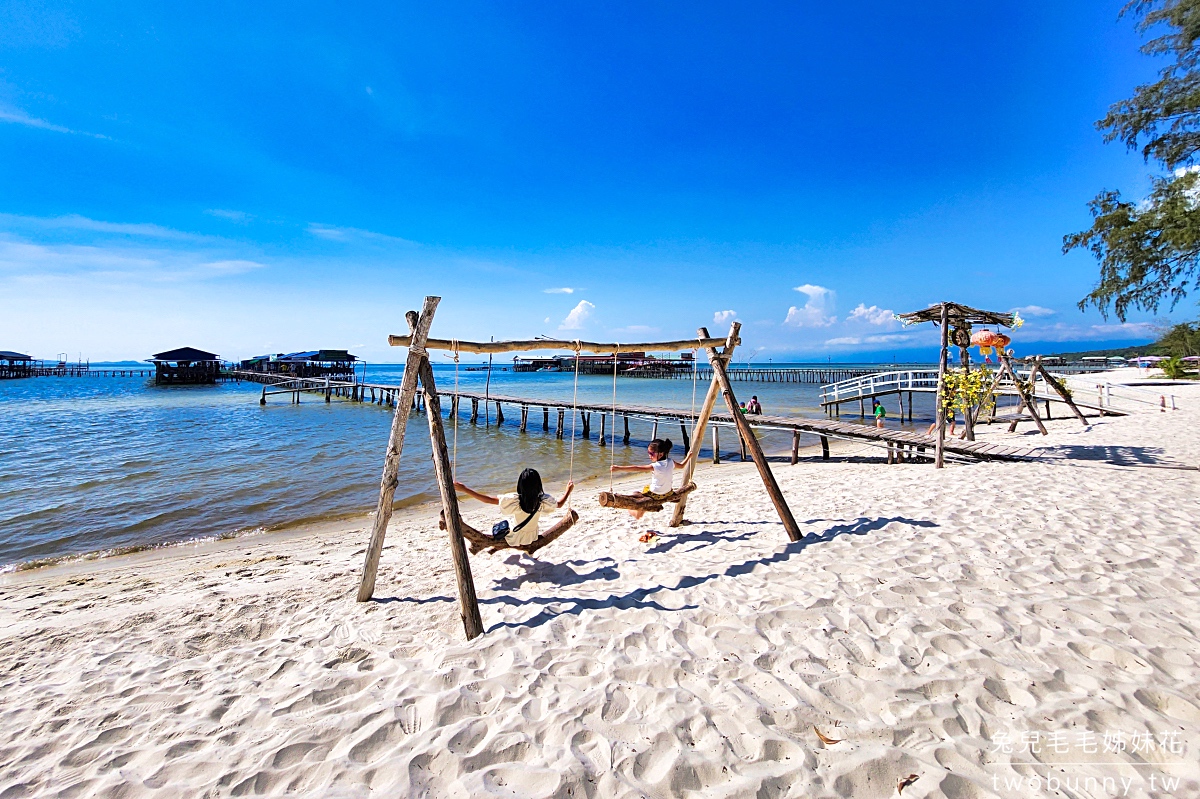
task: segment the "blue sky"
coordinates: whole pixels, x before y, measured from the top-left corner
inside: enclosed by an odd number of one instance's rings
[[[427,292],[444,297],[433,332],[463,339],[536,335],[612,340],[683,337],[741,319],[745,350],[769,358],[852,359],[926,353],[934,332],[900,329],[890,316],[946,298],[995,310],[1026,309],[1017,352],[1090,347],[1151,337],[1148,315],[1121,325],[1073,307],[1094,282],[1098,266],[1085,254],[1061,255],[1061,236],[1089,225],[1085,202],[1106,186],[1134,196],[1145,190],[1150,167],[1119,146],[1103,144],[1093,122],[1160,65],[1140,54],[1132,21],[1117,19],[1123,0],[1055,3],[655,4],[209,4],[199,7],[137,2],[101,7],[50,2],[0,2],[0,293],[8,298],[0,323],[0,349],[107,359],[145,357],[160,349],[193,344],[232,357],[319,347],[350,347],[371,360],[401,360],[385,341]],[[1195,316],[1190,300],[1173,317]]]

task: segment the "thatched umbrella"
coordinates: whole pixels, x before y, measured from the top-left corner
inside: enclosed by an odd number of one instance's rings
[[[936,400],[937,441],[935,463],[937,468],[943,467],[943,453],[945,434],[945,417],[943,402],[949,343],[953,342],[960,350],[960,357],[964,370],[969,371],[969,359],[968,348],[971,342],[971,330],[973,324],[988,324],[1010,328],[1020,325],[1020,317],[1015,313],[1004,313],[985,311],[956,303],[943,302],[919,311],[896,315],[906,325],[931,322],[939,326],[941,332],[938,382]],[[974,440],[973,421],[969,413],[965,417],[966,434],[969,440]]]

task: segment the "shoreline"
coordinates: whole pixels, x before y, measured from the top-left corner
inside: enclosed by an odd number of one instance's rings
[[[40,558],[0,565],[0,586],[5,585],[6,578],[31,572],[45,573],[49,570],[76,569],[85,572],[90,571],[88,564],[120,563],[119,559],[156,560],[174,557],[187,557],[189,552],[219,551],[224,543],[236,548],[237,543],[261,538],[285,540],[324,533],[347,533],[366,528],[368,536],[374,510],[337,515],[330,518],[302,519],[270,526],[244,529],[225,534],[187,540],[123,547],[117,550],[105,549]],[[441,509],[440,498],[396,506],[391,525],[412,519],[436,518]],[[696,474],[701,475],[711,468],[739,462],[735,455],[723,458],[722,464],[712,464],[711,459],[702,459],[696,468]],[[801,461],[821,455],[820,444],[814,444],[800,446],[799,453]],[[603,476],[593,476],[578,482],[577,490],[608,483]],[[853,443],[834,440],[831,444],[831,455],[836,458],[840,451],[857,447]],[[502,491],[505,486],[484,486],[481,490]],[[785,456],[776,453],[767,455],[771,459],[778,459]],[[470,501],[460,497],[460,505]]]
[[[217,542],[183,553],[147,553],[11,575],[0,581],[0,688],[6,697],[0,793],[42,795],[68,791],[129,796],[279,794],[328,797],[490,795],[540,797],[741,796],[888,797],[898,792],[937,799],[1042,795],[1021,780],[1133,780],[1130,796],[1183,796],[1200,792],[1200,640],[1200,546],[1194,526],[1200,515],[1200,432],[1191,421],[1200,410],[1200,386],[1179,390],[1181,411],[1090,420],[1055,419],[1044,439],[1027,424],[1011,437],[1003,424],[981,429],[981,438],[1041,446],[1039,461],[961,465],[883,464],[880,458],[771,464],[805,538],[789,543],[751,462],[706,468],[683,528],[663,529],[665,513],[639,520],[598,506],[581,482],[578,525],[532,559],[509,552],[470,558],[486,633],[464,641],[447,542],[432,516],[398,512],[389,530],[373,602],[354,601],[367,538],[349,525]],[[1153,738],[1154,752],[1123,750],[1101,759],[1078,750],[1082,734]],[[1059,735],[1068,752],[1030,757],[1019,745],[1036,733],[1043,746]],[[494,509],[463,503],[466,521],[481,526]],[[660,540],[640,545],[638,534],[654,528]]]

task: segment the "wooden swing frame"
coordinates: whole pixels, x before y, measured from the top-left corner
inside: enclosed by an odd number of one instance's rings
[[[688,494],[695,488],[692,478],[706,427],[719,393],[724,399],[791,542],[803,537],[748,422],[741,413],[725,368],[739,340],[740,322],[733,322],[726,339],[710,338],[706,328],[699,328],[697,339],[627,344],[540,339],[492,342],[474,342],[428,338],[440,296],[426,296],[420,313],[410,310],[405,317],[411,332],[407,336],[389,335],[389,345],[409,347],[385,456],[379,497],[356,600],[369,601],[374,593],[379,562],[392,512],[407,423],[420,382],[423,386],[436,478],[443,507],[441,525],[447,530],[459,594],[460,613],[468,640],[484,633],[465,541],[471,541],[471,552],[509,548],[521,549],[531,554],[556,539],[574,524],[579,515],[569,508],[566,517],[526,547],[508,547],[466,525],[461,518],[436,385],[427,350],[431,349],[488,354],[543,350],[608,353],[703,349],[707,351],[714,375],[697,419],[684,469],[683,488],[673,492],[677,498],[657,500],[659,510],[662,502],[676,501],[671,527],[682,524]],[[615,501],[629,498],[618,494]]]

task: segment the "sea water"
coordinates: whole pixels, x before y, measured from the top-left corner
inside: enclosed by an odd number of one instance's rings
[[[302,394],[299,405],[278,394],[260,407],[261,383],[224,382],[211,386],[154,387],[152,378],[40,377],[0,381],[0,570],[43,559],[126,550],[366,514],[374,510],[392,417],[389,407]],[[610,463],[645,463],[652,421],[630,418],[631,444],[623,445],[619,417],[615,447],[598,447],[599,415],[593,412],[590,440],[582,440],[582,423],[568,412],[562,441],[554,437],[558,414],[551,409],[549,432],[542,432],[542,408],[531,406],[527,433],[519,432],[519,408],[506,405],[504,425],[495,425],[495,406],[481,407],[478,424],[469,423],[470,402],[463,400],[458,420],[445,419],[447,442],[455,457],[457,478],[483,492],[513,490],[518,473],[527,466],[539,469],[548,492],[559,494],[572,474],[576,482],[608,474]],[[515,373],[497,364],[489,373],[478,365],[435,365],[438,392],[459,390],[540,399],[608,405],[613,401],[613,378],[560,372]],[[437,499],[426,416],[410,414],[395,500],[397,509]],[[688,379],[617,379],[616,403],[690,410],[701,405],[708,385]],[[823,418],[817,384],[734,382],[739,401],[757,395],[766,413]],[[368,383],[400,384],[403,365],[367,365],[365,378]],[[768,455],[790,452],[790,432],[766,432],[759,436]],[[683,458],[683,441],[678,422],[662,421],[658,433],[676,442],[675,458]],[[722,454],[737,458],[738,440],[732,430],[721,430]],[[894,397],[888,403],[893,420],[898,411]],[[710,434],[702,457],[709,456]]]

